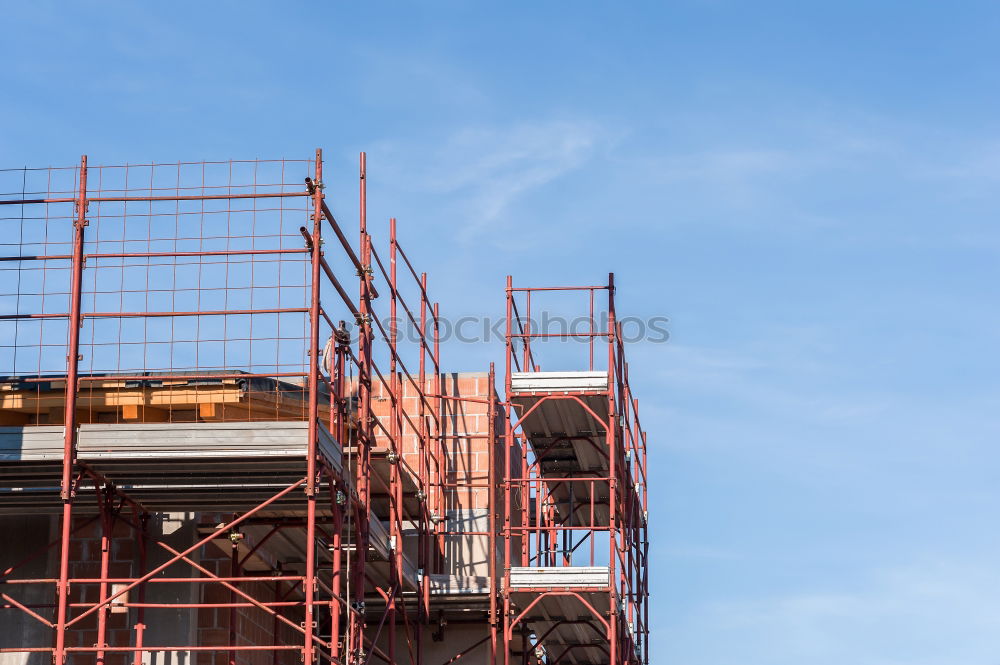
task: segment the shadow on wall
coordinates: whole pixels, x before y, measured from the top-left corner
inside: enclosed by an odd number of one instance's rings
[[[44,546],[50,541],[56,520],[47,516],[37,515],[33,516],[0,516],[0,532],[9,536],[0,548],[0,569],[5,570]],[[18,609],[0,609],[0,648],[25,647],[51,647],[52,630]],[[53,588],[48,585],[22,585],[15,591],[5,591],[22,603],[28,605],[52,604],[54,600]],[[0,653],[0,665],[51,665],[51,655],[46,652],[17,652],[13,653]],[[46,557],[42,556],[18,568],[17,576],[21,578],[45,578],[47,565]],[[54,609],[40,609],[36,612],[54,621]]]

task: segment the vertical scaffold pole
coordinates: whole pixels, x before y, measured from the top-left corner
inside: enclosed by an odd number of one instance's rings
[[[77,403],[81,316],[84,231],[87,224],[87,156],[83,155],[81,159],[74,225],[73,251],[72,255],[69,330],[65,408],[64,417],[64,439],[61,487],[62,512],[59,579],[57,585],[57,613],[55,643],[53,658],[54,665],[63,665],[66,661],[66,628],[69,592],[69,561],[74,490],[72,484],[76,458],[77,424],[76,401]]]
[[[608,381],[607,441],[609,464],[609,574],[610,593],[609,632],[610,662],[614,665],[618,665],[617,633],[618,623],[618,599],[616,578],[617,562],[617,525],[618,517],[616,509],[619,499],[616,479],[617,469],[617,426],[616,382],[619,378],[616,364],[616,322],[614,300],[614,274],[610,272],[608,284]]]
[[[431,522],[429,513],[431,441],[431,429],[428,419],[426,394],[428,390],[426,370],[426,359],[428,355],[427,334],[427,272],[421,272],[420,279],[419,335],[420,341],[419,382],[421,392],[418,408],[420,431],[418,435],[418,449],[420,473],[420,491],[424,493],[419,505],[418,566],[421,571],[421,575],[418,601],[416,639],[417,661],[416,665],[423,665],[423,642],[424,626],[428,624],[430,612],[430,567],[429,558],[431,541],[430,534]]]
[[[368,526],[370,507],[370,453],[372,430],[370,407],[371,375],[371,343],[372,331],[369,323],[371,300],[369,273],[371,262],[370,237],[367,233],[366,214],[366,156],[363,151],[360,155],[359,182],[359,220],[361,263],[358,327],[359,331],[358,350],[358,402],[357,459],[355,480],[358,494],[356,505],[356,554],[348,583],[352,585],[352,593],[356,607],[348,609],[350,620],[348,656],[356,662],[364,662],[364,632],[365,562],[368,546]]]
[[[436,541],[436,572],[440,574],[445,572],[444,554],[445,550],[445,537],[444,533],[447,527],[446,482],[447,484],[449,458],[444,434],[445,428],[444,400],[442,396],[445,383],[440,368],[440,310],[439,303],[435,302],[432,306],[434,363],[436,368],[435,386],[437,423],[436,441],[435,453],[438,457],[437,518],[435,525]],[[457,376],[452,387],[453,391],[457,391]]]
[[[496,665],[497,649],[498,606],[497,601],[497,584],[496,501],[497,486],[496,471],[496,438],[497,397],[495,389],[495,365],[491,361],[487,386],[488,402],[486,427],[488,428],[487,449],[488,480],[487,485],[488,535],[488,566],[490,605],[489,614],[489,628],[490,644],[489,665]]]
[[[99,583],[98,599],[101,604],[107,600],[109,587],[107,582],[105,581],[109,574],[114,524],[112,518],[112,509],[110,503],[112,499],[110,489],[106,486],[102,488],[95,482],[98,507],[100,515],[101,533],[100,577],[103,581]],[[97,638],[96,645],[100,650],[96,652],[95,661],[96,665],[105,665],[106,653],[103,647],[107,646],[107,622],[109,610],[108,606],[102,606],[97,615]]]
[[[503,546],[503,612],[502,633],[503,661],[504,665],[510,665],[510,620],[512,611],[509,592],[510,582],[510,568],[512,557],[512,529],[511,518],[512,508],[511,485],[512,452],[514,445],[514,437],[511,419],[517,415],[506,410],[511,407],[505,400],[504,427],[503,489],[503,524],[502,528]],[[513,309],[512,276],[508,275],[506,279],[505,365],[504,399],[508,401],[511,391],[512,363],[515,351],[512,345],[512,323]]]
[[[322,247],[321,237],[323,213],[323,166],[321,149],[317,149],[314,168],[315,182],[313,189],[313,226],[310,259],[311,265],[310,333],[308,384],[308,436],[306,493],[306,553],[304,591],[305,598],[303,663],[312,665],[316,658],[314,646],[316,571],[315,560],[316,541],[317,453],[319,410],[318,406],[319,358],[320,303]]]
[[[397,337],[398,333],[397,312],[397,304],[398,298],[396,265],[397,261],[396,230],[396,218],[390,218],[390,327],[389,331],[391,412],[390,425],[390,450],[396,454],[395,462],[390,465],[389,491],[390,495],[389,508],[391,550],[390,555],[390,570],[391,584],[389,585],[386,612],[386,619],[388,631],[388,654],[390,662],[395,663],[396,633],[396,593],[402,593],[400,582],[402,578],[402,549],[400,473],[399,469],[402,462],[402,452],[401,409],[403,400],[397,362]]]
[[[350,506],[349,486],[345,486],[341,489],[341,478],[337,478],[337,484],[330,482],[331,510],[333,517],[333,533],[331,545],[331,581],[332,597],[330,619],[330,643],[331,661],[340,663],[341,619],[343,591],[342,554],[342,539],[345,507]],[[331,365],[335,374],[333,378],[333,395],[336,418],[333,430],[334,435],[342,447],[348,445],[347,435],[348,431],[347,422],[348,412],[345,394],[345,365],[349,342],[335,333],[335,360]],[[339,321],[339,327],[342,331],[345,327],[345,322]],[[345,468],[342,460],[340,468]],[[343,499],[338,495],[343,491]]]
[[[430,498],[431,466],[431,429],[428,422],[426,398],[422,396],[419,402],[419,419],[421,430],[419,437],[419,445],[421,489],[424,493],[424,498],[420,504],[419,517],[420,525],[418,566],[422,572],[418,615],[420,624],[424,625],[429,621],[430,607],[430,566],[431,538],[429,532],[431,528],[429,509],[431,502]],[[427,312],[428,308],[427,289],[427,273],[423,272],[420,277],[421,292],[419,314],[419,319],[421,346],[419,368],[419,383],[424,394],[428,391],[426,371],[426,358],[428,354],[427,335]],[[423,635],[423,629],[417,631],[417,643],[419,656],[422,662],[421,646]]]
[[[137,648],[133,655],[133,665],[142,665],[143,659],[144,632],[146,627],[145,620],[146,583],[138,585],[138,600],[141,605],[136,613],[135,634],[134,642]],[[139,554],[139,563],[137,573],[140,577],[145,575],[148,565],[148,557],[149,513],[143,512],[138,517],[139,528],[137,535]]]

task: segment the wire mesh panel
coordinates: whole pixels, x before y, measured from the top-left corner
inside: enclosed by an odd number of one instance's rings
[[[58,417],[48,418],[49,409],[56,406],[41,399],[42,392],[52,387],[37,380],[39,376],[65,373],[67,361],[68,318],[71,283],[70,277],[73,228],[79,171],[76,167],[65,168],[17,169],[0,170],[0,199],[21,201],[17,204],[0,206],[0,376],[0,425],[18,425],[36,422],[60,422]]]
[[[88,167],[82,250],[78,421],[91,422],[303,419],[306,413],[303,387],[308,373],[310,254],[300,229],[311,226],[313,202],[304,183],[313,176],[313,160],[255,160]],[[12,169],[0,172],[2,198],[20,203],[0,206],[0,374],[5,375],[5,424],[57,424],[66,383],[52,379],[66,374],[74,224],[78,208],[80,168]]]

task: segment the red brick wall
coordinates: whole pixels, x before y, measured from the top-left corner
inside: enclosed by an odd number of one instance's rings
[[[444,433],[452,437],[446,440],[449,462],[448,482],[459,486],[448,491],[448,506],[450,510],[465,509],[486,509],[489,504],[488,490],[480,486],[487,483],[489,476],[489,439],[488,404],[475,401],[444,400],[445,418]],[[444,394],[453,396],[483,400],[489,398],[490,392],[488,373],[478,374],[464,374],[448,377],[444,383]]]
[[[444,416],[442,426],[446,439],[448,482],[460,485],[483,485],[488,479],[488,404],[470,401],[445,399],[443,403]],[[409,418],[404,417],[401,435],[403,458],[412,469],[416,469],[419,461],[418,438],[411,423],[418,424],[420,401],[412,384],[402,376],[403,408]],[[441,386],[442,394],[449,396],[485,400],[490,394],[488,373],[476,373],[444,374]],[[459,487],[449,490],[448,509],[485,509],[488,504],[488,494],[484,488]],[[392,404],[387,392],[379,381],[372,388],[372,412],[389,430]],[[376,426],[376,446],[388,446],[388,437]],[[431,395],[435,389],[433,378],[427,380],[426,392]],[[431,414],[436,404],[434,398],[430,396]]]

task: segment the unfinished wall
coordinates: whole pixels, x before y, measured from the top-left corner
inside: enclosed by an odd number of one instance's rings
[[[259,608],[220,608],[202,607],[197,610],[197,644],[204,646],[227,646],[232,635],[234,645],[301,644],[303,636]],[[273,652],[266,651],[234,651],[235,662],[241,665],[293,665],[300,662],[300,652],[292,650]],[[221,545],[210,543],[201,549],[198,564],[208,571],[221,577],[232,576],[232,558]],[[259,600],[286,599],[281,595],[289,589],[287,584],[281,589],[270,583],[257,581],[239,584],[238,588]],[[242,598],[231,592],[220,584],[202,584],[200,590],[200,601],[207,604],[245,602]],[[230,658],[229,652],[224,651],[195,653],[195,665],[226,665]],[[300,608],[280,608],[276,611],[298,624],[302,619]],[[297,600],[299,595],[293,594],[288,599]]]
[[[0,549],[0,569],[5,569],[56,540],[58,536],[59,517],[44,515],[0,518],[0,532],[14,535]],[[74,519],[75,532],[70,543],[70,578],[93,578],[99,576],[102,550],[102,526],[87,515]],[[190,609],[145,609],[144,645],[192,644],[195,615]],[[147,566],[154,567],[169,558],[166,550],[154,544],[160,542],[176,548],[189,546],[195,537],[191,514],[158,514],[151,517],[149,524],[149,548]],[[20,611],[4,610],[0,618],[0,646],[51,647],[53,630]],[[114,577],[131,577],[139,574],[139,544],[133,529],[123,521],[117,521],[112,528],[109,556],[109,576]],[[39,585],[9,585],[5,591],[21,603],[44,605],[34,611],[49,621],[55,622],[57,597],[54,584]],[[135,645],[135,633],[127,627],[138,621],[138,610],[116,603],[107,614],[106,644],[118,646]],[[145,603],[191,603],[194,599],[192,586],[187,584],[148,584],[146,589]],[[12,577],[21,579],[51,576],[59,568],[59,548],[55,546],[17,571]],[[97,642],[97,615],[96,611],[67,632],[67,647],[94,647]],[[189,665],[189,652],[154,652],[143,654],[143,662],[149,665]],[[49,653],[0,654],[2,665],[52,665]],[[70,587],[69,603],[96,603],[100,597],[99,584],[79,583]],[[134,661],[131,653],[109,651],[104,662],[108,665],[125,665]],[[71,665],[88,665],[96,662],[95,652],[75,652],[68,657]],[[184,566],[174,566],[167,570],[174,577],[191,576],[194,572]],[[126,603],[139,603],[139,594],[133,590],[124,597]],[[78,615],[83,610],[71,607],[70,616]]]
[[[489,479],[489,438],[488,405],[483,401],[490,397],[489,374],[484,372],[445,373],[441,383],[441,394],[460,399],[442,399],[442,429],[445,439],[447,482],[444,520],[450,533],[445,539],[445,573],[457,576],[486,576],[488,572],[488,519],[489,491],[486,487]],[[415,471],[420,462],[418,437],[405,417],[400,437],[404,461]],[[373,387],[372,402],[373,414],[388,428],[392,406],[386,390],[380,384]],[[419,423],[420,402],[412,385],[403,376],[402,381],[403,407],[414,423]],[[376,430],[376,445],[388,446],[388,439],[380,430]],[[435,390],[434,379],[428,379],[426,391],[431,395]],[[496,432],[500,422],[498,415],[492,424]],[[474,532],[462,535],[457,532]]]
[[[28,515],[24,516],[0,516],[0,533],[4,534],[4,545],[0,550],[0,570],[4,570],[22,560],[36,550],[45,546],[50,540],[53,520],[44,515]],[[25,647],[48,647],[51,639],[51,630],[33,618],[17,610],[4,609],[0,615],[0,648]],[[8,584],[2,590],[24,604],[41,604],[54,602],[55,594],[54,587],[36,585],[14,588]],[[0,653],[0,665],[51,665],[51,656],[46,653]],[[49,574],[48,557],[42,556],[18,569],[18,578],[41,578]],[[37,610],[40,615],[50,618],[54,613],[50,610]]]

